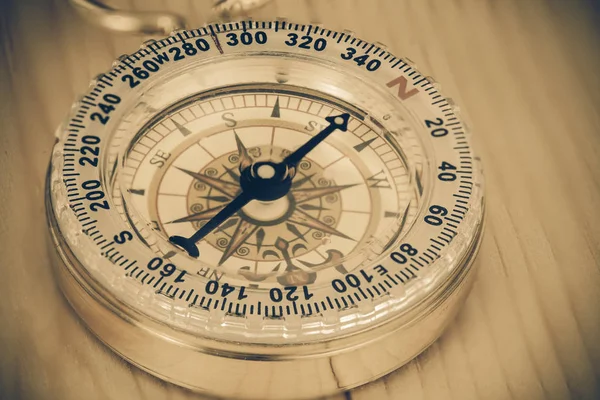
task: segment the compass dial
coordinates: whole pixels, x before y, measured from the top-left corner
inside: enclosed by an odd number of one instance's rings
[[[115,61],[113,69],[99,76],[74,108],[69,120],[59,130],[48,177],[47,202],[50,230],[58,255],[56,273],[67,298],[92,331],[125,359],[162,378],[193,389],[227,397],[264,398],[306,398],[321,396],[368,382],[406,363],[438,337],[465,297],[483,225],[483,194],[481,170],[458,111],[431,78],[421,75],[408,60],[395,57],[382,46],[365,42],[353,36],[313,26],[276,21],[217,24],[144,43],[140,50]]]
[[[298,285],[330,280],[352,270],[364,261],[374,240],[387,241],[399,235],[406,224],[409,210],[417,205],[416,191],[411,190],[405,158],[398,146],[380,137],[378,126],[365,122],[365,113],[357,113],[349,120],[347,132],[333,135],[300,161],[289,192],[273,201],[251,201],[198,243],[199,254],[198,270],[208,264],[231,277],[254,283]],[[155,239],[148,244],[159,255],[162,249],[155,242],[177,235],[190,236],[242,192],[240,184],[240,158],[236,143],[240,142],[247,146],[251,162],[280,161],[324,127],[324,118],[353,108],[347,104],[333,101],[310,92],[290,89],[279,92],[275,86],[235,87],[189,99],[166,110],[150,122],[138,135],[126,152],[120,185],[114,185],[114,200],[126,220],[139,220],[135,231],[142,237]],[[169,257],[176,249],[162,255]]]

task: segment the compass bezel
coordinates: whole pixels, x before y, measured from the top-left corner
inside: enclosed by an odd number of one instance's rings
[[[483,226],[483,183],[478,159],[473,154],[469,137],[452,103],[442,97],[430,78],[420,75],[407,60],[396,58],[380,46],[360,40],[349,34],[331,31],[311,25],[297,25],[276,21],[218,24],[191,31],[183,31],[161,41],[144,45],[140,51],[119,59],[111,71],[99,77],[75,108],[66,124],[58,132],[59,140],[54,150],[47,182],[47,211],[54,244],[60,256],[57,273],[66,296],[93,332],[113,349],[138,366],[165,379],[198,390],[257,399],[269,392],[282,397],[310,397],[353,387],[398,368],[437,338],[464,298],[472,276],[471,263],[479,245]],[[225,307],[225,300],[220,309],[191,301],[190,287],[176,287],[181,274],[166,279],[158,290],[131,282],[132,272],[113,273],[119,267],[144,270],[144,261],[136,266],[126,254],[109,247],[124,233],[118,230],[103,235],[88,211],[94,203],[85,192],[103,187],[111,177],[101,171],[82,170],[76,165],[77,147],[88,132],[103,132],[87,125],[110,116],[97,114],[97,99],[112,95],[121,98],[133,74],[141,82],[127,96],[132,99],[173,73],[184,79],[193,70],[224,55],[238,61],[243,57],[250,65],[261,57],[280,57],[285,53],[298,64],[321,61],[321,66],[335,66],[332,73],[345,74],[388,99],[374,112],[369,108],[369,118],[389,126],[398,115],[411,121],[428,159],[411,170],[411,178],[424,197],[410,232],[397,241],[389,252],[377,255],[348,282],[338,298],[323,297],[322,303],[314,302],[316,310],[284,313],[282,305],[267,318],[260,314],[261,302],[254,308]],[[318,363],[302,365],[331,365],[323,387],[300,390],[300,395],[274,383],[245,392],[216,386],[219,379],[213,374],[201,375],[180,369],[172,353],[198,363],[218,364],[249,376],[255,376],[252,361],[268,361],[263,371],[280,372],[292,383],[293,369],[308,359]],[[210,43],[207,57],[180,67],[168,62],[164,67],[149,62],[160,52],[180,53],[199,40]],[[286,336],[286,330],[307,322],[320,324],[320,335],[301,337]],[[325,40],[328,49],[302,48],[292,35]],[[237,47],[243,34],[257,39],[263,31],[268,51],[252,45]],[[131,110],[123,107],[111,115],[107,127]],[[236,319],[254,309],[260,315],[251,322]],[[399,354],[377,364],[372,357],[385,358],[394,344]],[[355,59],[363,56],[380,64],[369,69]],[[270,331],[280,332],[261,341],[253,333]],[[116,226],[122,222],[112,212],[103,217]],[[345,89],[329,85],[330,93],[342,94]],[[369,368],[358,367],[361,357],[369,359]],[[227,47],[227,38],[237,37],[237,44]],[[387,131],[401,138],[411,132]],[[140,346],[151,346],[156,354],[148,354]],[[456,172],[447,173],[443,163],[453,166]],[[453,180],[441,179],[442,174],[453,174]],[[142,249],[141,243],[131,243],[131,249]],[[205,330],[208,325],[220,328],[213,331]],[[106,159],[109,166],[118,159]],[[119,337],[119,332],[128,332],[125,337]],[[282,77],[273,75],[273,83]],[[265,315],[272,310],[265,305]]]

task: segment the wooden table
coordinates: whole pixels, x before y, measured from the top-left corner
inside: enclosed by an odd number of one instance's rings
[[[575,1],[507,0],[279,0],[253,14],[254,18],[269,19],[279,15],[302,22],[320,22],[334,29],[349,28],[365,39],[386,43],[396,55],[412,57],[422,71],[435,77],[462,108],[476,135],[487,178],[487,228],[478,260],[478,276],[466,305],[444,336],[413,362],[390,375],[335,399],[531,399],[600,398],[600,43],[589,3]],[[132,367],[108,351],[78,321],[56,287],[48,261],[43,197],[45,172],[56,129],[76,97],[94,75],[107,69],[118,54],[134,51],[141,39],[108,33],[81,21],[64,0],[1,0],[0,11],[0,393],[3,399],[199,399],[195,394],[160,381]],[[132,0],[115,3],[123,7],[178,10],[193,16],[191,25],[201,24],[210,7],[207,0]]]

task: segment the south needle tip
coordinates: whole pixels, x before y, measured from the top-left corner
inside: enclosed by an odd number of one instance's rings
[[[191,257],[195,258],[199,258],[199,251],[195,243],[189,239],[181,236],[170,236],[169,241],[173,244],[186,251]]]

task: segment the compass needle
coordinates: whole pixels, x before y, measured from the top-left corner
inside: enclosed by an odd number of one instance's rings
[[[199,256],[199,252],[197,248],[196,243],[201,240],[238,211],[249,202],[253,199],[246,193],[243,192],[239,195],[227,205],[223,207],[202,226],[198,231],[188,238],[176,235],[169,237],[170,242],[187,251],[190,256],[196,258]]]
[[[287,156],[282,162],[289,167],[294,167],[310,152],[336,130],[346,131],[350,115],[346,113],[338,115],[326,117],[325,120],[330,123],[326,128],[322,130],[316,135],[311,138],[297,149]]]
[[[303,157],[337,129],[345,130],[348,118],[348,114],[335,117],[328,117],[331,124],[316,135],[280,163],[270,162],[264,162],[252,163],[245,147],[234,132],[239,153],[240,163],[240,183],[241,193],[209,219],[195,234],[188,238],[176,235],[170,237],[169,241],[180,248],[184,249],[191,257],[197,258],[199,253],[196,243],[204,238],[226,220],[241,209],[252,200],[273,201],[284,197],[290,190],[293,177],[293,168]],[[232,252],[226,251],[221,258],[219,265],[231,256]],[[229,245],[234,244],[234,250],[242,244],[232,240]],[[178,168],[181,170],[197,178],[196,173]],[[208,177],[212,182],[214,188],[216,179]],[[313,225],[318,226],[317,220]],[[346,237],[339,233],[335,233],[340,236]],[[241,236],[244,240],[248,237]],[[242,168],[242,164],[247,166]]]
[[[431,81],[404,60],[347,33],[283,21],[240,21],[174,32],[168,39],[145,42],[138,52],[118,59],[111,70],[99,76],[76,104],[53,149],[46,189],[47,214],[53,243],[57,249],[57,278],[71,305],[96,335],[125,359],[160,378],[220,398],[263,399],[319,399],[373,380],[408,362],[437,338],[466,297],[483,226],[483,185],[481,166],[456,109]],[[321,372],[320,365],[335,365],[335,374]],[[250,3],[255,0],[233,0],[226,3]],[[363,354],[372,358],[364,368]]]

